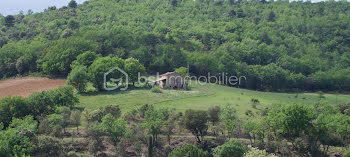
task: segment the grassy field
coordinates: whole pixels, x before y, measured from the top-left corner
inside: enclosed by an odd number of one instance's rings
[[[123,112],[130,110],[138,105],[151,104],[158,108],[176,108],[177,112],[182,112],[188,109],[192,109],[205,110],[212,106],[223,106],[229,104],[234,105],[240,115],[244,115],[245,111],[249,110],[256,111],[252,106],[251,99],[254,98],[259,100],[261,102],[257,106],[258,109],[271,104],[290,104],[294,103],[313,104],[322,101],[327,102],[332,104],[350,102],[350,95],[337,94],[325,94],[324,98],[320,98],[318,93],[284,93],[262,92],[243,89],[217,85],[213,84],[195,85],[191,84],[192,89],[190,91],[176,90],[162,90],[162,93],[153,93],[147,88],[136,88],[125,91],[115,91],[81,95],[80,97],[81,107],[93,110],[107,105],[114,104],[120,105]]]

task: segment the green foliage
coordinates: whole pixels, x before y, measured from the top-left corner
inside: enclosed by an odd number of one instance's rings
[[[281,127],[281,131],[284,133],[290,134],[292,136],[298,137],[301,133],[306,132],[307,132],[311,124],[311,121],[315,118],[315,114],[313,110],[306,106],[302,105],[285,105],[281,110],[282,117],[279,120],[283,122],[280,127]]]
[[[225,130],[229,133],[229,137],[233,135],[235,131],[236,125],[238,118],[236,112],[237,112],[236,109],[233,108],[232,105],[228,104],[222,110],[220,117],[221,121],[223,122],[225,126]]]
[[[104,107],[103,111],[104,115],[111,114],[114,118],[118,119],[121,115],[121,111],[119,105],[108,105]]]
[[[208,153],[203,151],[203,150],[196,148],[198,147],[196,147],[192,145],[188,144],[183,146],[182,146],[172,151],[168,156],[169,157],[181,157],[179,156],[184,157],[207,157],[208,155]]]
[[[46,116],[46,115],[54,113],[57,107],[65,106],[68,107],[72,107],[79,102],[77,97],[73,91],[73,87],[69,86],[63,86],[53,90],[40,92],[38,93],[34,93],[27,98],[15,97],[6,97],[0,100],[0,123],[3,123],[6,128],[11,123],[12,117],[17,118],[22,118],[28,115],[31,115],[37,119],[41,116]]]
[[[264,150],[260,150],[257,148],[251,147],[244,155],[244,157],[277,157],[273,154],[269,154]]]
[[[73,110],[70,115],[70,122],[74,127],[75,125],[77,129],[77,133],[79,133],[79,126],[81,123],[81,112],[78,110]]]
[[[15,19],[14,16],[10,15],[9,15],[5,17],[5,26],[10,27],[14,26]]]
[[[62,115],[63,121],[63,126],[62,126],[64,130],[69,124],[70,116],[71,115],[71,111],[69,107],[64,106],[62,107],[57,108],[57,113],[61,115]]]
[[[17,97],[6,97],[0,100],[0,122],[6,127],[10,124],[12,117],[17,118],[21,118],[31,113],[28,105],[27,100],[21,97],[15,96]]]
[[[244,133],[249,136],[249,138],[252,145],[253,143],[252,138],[254,139],[254,143],[255,143],[255,139],[257,134],[258,134],[260,130],[258,129],[260,129],[259,126],[260,128],[258,121],[254,119],[253,121],[253,119],[249,119],[249,120],[243,122],[242,127]]]
[[[214,157],[243,157],[245,152],[246,152],[245,148],[244,148],[243,144],[236,140],[232,139],[228,142],[227,142],[224,144],[215,148],[214,153]]]
[[[98,128],[110,138],[115,146],[117,146],[121,139],[126,133],[127,122],[125,120],[121,119],[116,119],[111,113],[108,114],[102,118],[102,120],[101,124],[99,124]]]
[[[85,91],[87,85],[88,79],[87,68],[84,66],[76,66],[70,73],[67,78],[67,84],[70,85],[71,85],[81,93]]]
[[[199,143],[201,143],[201,137],[205,136],[207,134],[208,124],[207,126],[208,118],[208,113],[205,111],[200,111],[189,109],[191,110],[186,110],[186,111],[182,119],[183,123],[183,124],[187,130],[188,130],[196,137],[196,141]]]
[[[191,75],[205,75],[209,72],[213,75],[224,72],[230,75],[243,76],[250,78],[239,86],[255,90],[282,91],[310,90],[339,91],[349,90],[348,85],[350,81],[348,31],[349,20],[347,9],[350,4],[344,1],[317,3],[304,2],[300,3],[274,2],[268,3],[264,0],[259,3],[247,1],[181,1],[175,0],[165,1],[157,0],[135,1],[129,2],[104,0],[89,2],[79,5],[73,0],[67,6],[61,9],[50,7],[42,13],[11,15],[2,18],[0,25],[2,29],[0,43],[0,78],[37,71],[52,75],[66,76],[70,71],[70,66],[77,56],[87,51],[91,51],[102,56],[115,56],[125,59],[131,57],[139,60],[145,67],[148,73],[173,71],[177,68],[189,65]]]
[[[343,154],[344,157],[350,157],[350,147],[346,149]]]
[[[340,110],[339,111],[343,114],[350,116],[350,103],[343,103],[339,104],[336,104],[336,108]]]
[[[71,68],[74,69],[74,67],[79,66],[83,66],[88,67],[99,57],[100,57],[99,55],[94,52],[90,51],[86,51],[88,52],[85,52],[77,56],[76,60],[71,64]]]
[[[37,156],[59,156],[63,155],[63,146],[60,140],[56,138],[48,136],[40,136],[39,135],[37,144],[35,148],[36,150]]]
[[[33,137],[37,130],[37,121],[34,120],[32,116],[28,116],[22,119],[13,119],[13,121],[9,127],[6,131],[1,132],[0,137],[0,156],[8,157],[15,156],[29,155],[33,153],[34,153],[35,145],[32,140]]]
[[[158,86],[153,86],[150,91],[154,93],[162,93],[162,91],[160,87]]]
[[[107,85],[102,84],[104,83],[104,74],[116,67],[121,68],[119,69],[124,69],[125,65],[124,59],[123,61],[122,59],[115,57],[103,57],[95,60],[91,66],[89,68],[89,76],[90,80],[93,84],[94,87],[99,90],[99,91],[104,90],[104,86],[106,87]],[[106,76],[106,81],[108,81],[112,78],[117,79],[121,78],[125,79],[123,74],[120,71],[116,70],[115,70],[110,73],[110,74]]]
[[[178,67],[180,68],[175,69],[175,73],[176,72],[184,76],[188,75],[187,74],[187,68],[183,67]]]
[[[125,60],[125,70],[128,75],[129,81],[133,83],[133,84],[138,81],[138,77],[139,75],[142,76],[145,72],[145,68],[137,59],[131,58],[129,58]]]
[[[146,111],[145,110],[144,121],[142,125],[142,126],[148,130],[147,133],[148,136],[149,134],[148,147],[148,154],[149,156],[153,156],[153,150],[158,140],[158,136],[160,133],[161,129],[166,122],[168,118],[166,115],[168,115],[168,110],[155,110],[152,105],[152,107],[148,107]]]
[[[53,127],[57,125],[62,126],[64,125],[64,120],[62,115],[56,114],[51,114],[47,116],[47,117],[50,127]]]
[[[208,109],[209,121],[212,122],[213,126],[214,125],[220,121],[220,116],[221,108],[218,106],[214,106],[216,107],[212,107]]]
[[[82,38],[76,37],[70,37],[68,38],[64,38],[56,41],[54,45],[48,49],[48,51],[42,59],[37,62],[39,62],[39,66],[42,68],[43,72],[52,75],[61,75],[65,76],[71,71],[71,67],[70,66],[77,56],[87,51],[96,51],[98,46],[96,42],[90,40],[86,40]]]
[[[71,0],[68,5],[70,8],[76,8],[77,6],[77,2],[75,0]]]

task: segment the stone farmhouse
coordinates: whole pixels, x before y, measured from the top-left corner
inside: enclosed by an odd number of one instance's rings
[[[158,80],[154,81],[154,85],[158,86],[162,88],[169,89],[185,89],[186,91],[185,77],[182,75],[178,73],[174,72],[168,72],[160,76],[160,78]]]

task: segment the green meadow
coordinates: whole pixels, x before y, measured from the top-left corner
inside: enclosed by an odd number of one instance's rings
[[[181,90],[162,90],[162,93],[154,93],[150,91],[150,88],[132,88],[125,91],[118,91],[120,90],[106,92],[102,92],[83,95],[80,95],[80,106],[92,110],[109,105],[119,105],[124,113],[140,105],[147,104],[152,104],[158,108],[175,108],[177,112],[183,112],[188,109],[205,110],[213,106],[218,106],[222,107],[228,104],[234,105],[240,115],[243,115],[248,110],[255,112],[257,109],[265,107],[272,104],[288,104],[299,103],[308,105],[320,102],[326,102],[331,104],[344,103],[350,102],[350,95],[340,94],[325,94],[321,97],[319,93],[285,93],[267,92],[255,91],[219,85],[204,83],[199,84],[191,83],[191,90],[187,91]],[[255,110],[252,106],[251,99],[255,99],[260,100]]]

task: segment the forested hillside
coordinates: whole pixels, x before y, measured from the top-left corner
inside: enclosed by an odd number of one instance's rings
[[[350,91],[350,3],[343,1],[335,1],[315,3],[307,2],[267,1],[202,0],[91,0],[79,5],[73,2],[62,8],[50,7],[43,12],[34,14],[30,12],[6,17],[0,15],[0,78],[38,72],[54,76],[67,76],[71,69],[71,64],[79,54],[89,51],[106,56],[115,56],[124,59],[131,57],[138,59],[145,66],[148,73],[173,71],[177,67],[190,65],[190,74],[195,75],[219,74],[225,71],[228,75],[247,76],[247,82],[241,86],[249,89],[283,91],[290,90],[305,90]]]

